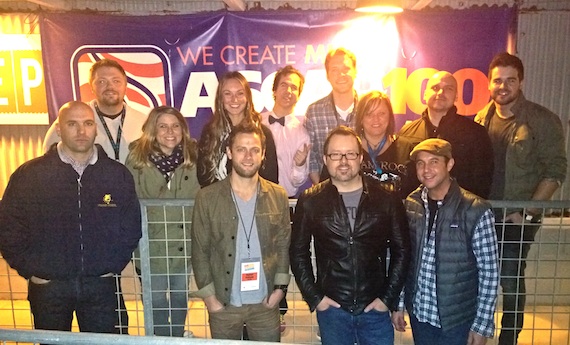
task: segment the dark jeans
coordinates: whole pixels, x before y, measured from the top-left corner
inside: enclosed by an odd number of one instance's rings
[[[70,331],[72,326],[73,312],[75,311],[80,331],[85,332],[110,333],[119,333],[119,328],[116,327],[119,320],[119,313],[117,313],[118,299],[118,288],[114,277],[87,277],[67,280],[53,280],[44,284],[36,284],[29,282],[28,298],[34,319],[35,329]]]
[[[151,278],[154,334],[160,336],[171,336],[182,337],[184,333],[185,324],[188,308],[188,277],[184,274],[174,274],[170,275],[152,275]]]
[[[524,311],[526,299],[525,272],[527,256],[536,233],[541,225],[537,223],[532,224],[516,225],[508,222],[504,224],[497,224],[496,229],[499,242],[500,268],[501,266],[500,279],[503,295],[503,314],[501,322],[501,332],[499,338],[499,345],[512,345],[517,344],[518,336],[522,329],[524,318]]]
[[[473,322],[472,320],[445,331],[441,328],[436,327],[424,322],[419,322],[413,314],[410,314],[410,319],[413,337],[415,345],[463,345],[467,344],[468,337],[470,330],[470,328]]]
[[[328,309],[316,312],[321,336],[321,343],[324,345],[352,345],[356,344],[363,345],[394,345],[394,330],[391,321],[389,312],[381,312],[374,310],[367,313],[362,313],[358,315],[354,315],[340,308],[329,307]]]

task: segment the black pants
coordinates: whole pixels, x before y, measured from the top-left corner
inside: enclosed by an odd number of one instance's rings
[[[124,302],[118,286],[114,277],[86,277],[67,280],[53,280],[44,284],[29,283],[28,298],[34,319],[35,329],[70,331],[73,318],[73,312],[75,311],[80,331],[85,332],[112,333],[121,333],[118,327],[119,319],[124,318],[117,312],[118,306],[124,307]],[[123,320],[119,320],[123,325],[128,324]]]
[[[518,336],[522,329],[524,318],[524,313],[526,298],[525,273],[526,263],[527,256],[536,233],[540,227],[540,224],[534,223],[530,223],[522,225],[505,223],[505,224],[497,224],[496,228],[499,244],[500,265],[501,269],[500,276],[500,282],[503,294],[503,314],[501,322],[501,332],[499,338],[499,345],[512,345],[517,344]]]

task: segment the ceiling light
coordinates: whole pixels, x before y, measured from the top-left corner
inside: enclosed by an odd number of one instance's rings
[[[363,12],[389,13],[399,13],[403,11],[403,9],[401,6],[401,0],[357,0],[356,5],[356,11]]]

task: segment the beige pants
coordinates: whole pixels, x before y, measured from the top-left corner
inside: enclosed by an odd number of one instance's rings
[[[280,342],[279,307],[269,308],[262,304],[251,304],[238,307],[230,305],[221,310],[209,314],[209,319],[211,334],[213,339],[228,339],[239,340],[242,338],[243,326],[245,322],[249,339],[255,341]]]

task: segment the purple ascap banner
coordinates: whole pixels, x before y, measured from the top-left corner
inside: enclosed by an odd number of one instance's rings
[[[42,13],[40,25],[50,121],[54,121],[59,106],[72,99],[88,101],[93,98],[88,82],[88,71],[93,62],[105,57],[118,60],[127,71],[129,84],[126,100],[131,106],[146,113],[157,105],[170,105],[179,109],[188,119],[193,137],[199,136],[202,128],[212,114],[218,78],[228,71],[241,71],[252,86],[256,110],[263,111],[273,107],[272,86],[275,71],[290,63],[306,75],[306,82],[296,110],[301,117],[308,105],[331,92],[324,68],[324,59],[329,48],[344,47],[354,52],[357,58],[358,75],[354,85],[360,95],[374,89],[384,91],[390,96],[399,128],[405,121],[415,119],[426,108],[422,97],[427,79],[438,70],[445,70],[454,74],[459,83],[457,106],[461,115],[472,116],[490,100],[487,88],[487,66],[494,54],[506,50],[512,42],[516,27],[516,9],[504,7],[482,9],[427,11],[407,11],[395,16],[362,14],[349,10],[301,11],[219,12],[187,15],[149,16],[128,16]]]

